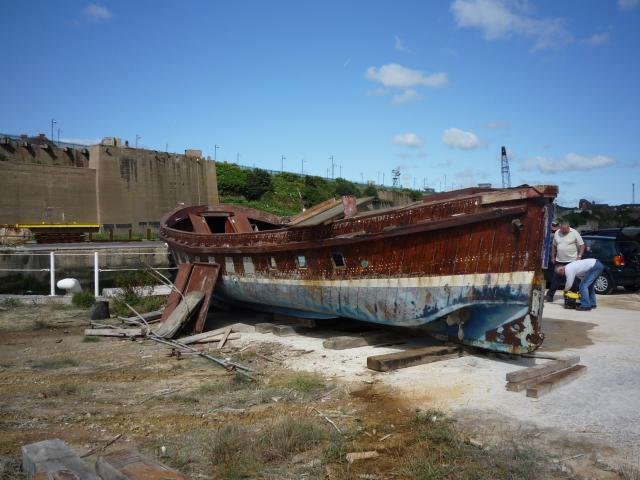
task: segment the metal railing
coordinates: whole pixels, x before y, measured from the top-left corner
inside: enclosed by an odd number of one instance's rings
[[[45,140],[53,144],[58,147],[64,148],[66,147],[80,150],[87,149],[92,145],[90,144],[83,144],[64,142],[54,140],[47,137],[41,139],[36,136],[30,136],[24,137],[24,136],[8,134],[0,133],[0,138],[8,138],[18,142],[25,141],[33,143],[38,143],[39,140]]]
[[[49,256],[49,268],[21,268],[17,269],[13,268],[0,268],[0,272],[36,272],[40,273],[49,272],[50,292],[49,296],[56,296],[56,257],[65,257],[78,256],[93,257],[94,296],[98,298],[100,291],[100,272],[143,271],[149,269],[146,265],[139,268],[115,268],[104,265],[101,267],[100,257],[119,256],[139,256],[162,255],[154,252],[123,252],[101,253],[97,251],[90,253],[60,253],[51,251],[42,253],[0,253],[0,256],[27,256],[36,257]],[[156,270],[176,270],[178,267],[152,267]]]

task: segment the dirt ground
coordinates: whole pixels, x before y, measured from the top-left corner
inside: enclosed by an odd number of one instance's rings
[[[10,306],[0,307],[0,479],[20,479],[20,446],[49,438],[63,438],[79,455],[97,449],[121,435],[108,451],[130,446],[173,467],[192,478],[338,478],[370,479],[395,478],[528,479],[549,478],[638,479],[637,470],[603,464],[598,456],[583,454],[570,459],[582,450],[564,437],[550,443],[537,429],[516,424],[488,436],[487,430],[493,419],[441,413],[439,402],[423,398],[418,402],[375,376],[363,374],[341,375],[339,369],[327,369],[320,375],[316,364],[328,355],[288,336],[283,342],[270,335],[244,334],[215,355],[231,358],[255,370],[256,381],[246,380],[202,358],[190,357],[181,360],[167,356],[171,349],[149,340],[102,339],[90,342],[82,333],[88,326],[89,311],[61,305]],[[350,464],[346,459],[347,452],[377,451],[379,457]],[[346,371],[354,370],[346,356],[338,363]],[[589,325],[576,327],[585,336]],[[95,463],[96,453],[85,460]]]

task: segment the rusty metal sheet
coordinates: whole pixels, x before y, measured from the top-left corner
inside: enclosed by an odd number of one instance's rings
[[[196,333],[201,333],[204,327],[210,303],[212,293],[220,271],[220,266],[217,264],[194,263],[189,280],[184,293],[188,293],[196,291],[200,291],[204,294],[204,298],[198,310],[194,329]]]
[[[160,322],[166,321],[182,299],[181,293],[182,294],[187,284],[193,265],[190,263],[184,263],[179,265],[178,272],[174,282],[175,290],[172,290],[168,297],[166,306],[162,314]]]

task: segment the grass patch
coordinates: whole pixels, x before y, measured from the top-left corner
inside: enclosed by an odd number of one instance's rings
[[[478,480],[499,478],[504,479],[533,480],[547,477],[548,465],[543,453],[537,448],[520,439],[516,442],[506,442],[496,445],[492,445],[490,450],[480,449],[465,443],[453,420],[436,411],[429,411],[413,418],[411,424],[414,433],[413,438],[403,453],[403,464],[402,473],[411,478],[426,480],[449,478],[468,480]]]
[[[82,340],[83,343],[96,343],[101,341],[101,338],[97,336],[84,336]]]
[[[50,328],[50,324],[46,321],[41,319],[36,319],[34,323],[34,329],[37,330],[41,330],[45,329]]]
[[[88,291],[81,291],[83,292],[78,292],[73,295],[72,300],[72,304],[77,307],[84,308],[89,308],[94,305],[96,300],[94,295]]]
[[[36,369],[51,370],[55,369],[59,369],[71,367],[79,365],[78,361],[72,358],[64,357],[65,358],[49,359],[44,359],[33,363],[32,367]]]
[[[640,461],[636,464],[626,464],[619,467],[618,472],[620,476],[623,480],[640,480]]]
[[[309,394],[317,392],[324,389],[326,386],[324,380],[321,376],[314,374],[304,372],[300,372],[295,375],[287,384],[288,387],[303,394]]]
[[[19,299],[9,297],[11,298],[7,298],[3,299],[0,303],[0,306],[11,309],[20,307],[24,305]]]
[[[324,441],[329,437],[327,429],[314,418],[304,417],[287,416],[275,420],[265,428],[263,428],[258,438],[255,448],[262,459],[267,462],[286,459],[298,453],[304,452],[318,445]]]
[[[72,396],[80,393],[82,389],[79,385],[69,382],[64,382],[54,386],[47,391],[48,395],[54,397],[68,396]]]

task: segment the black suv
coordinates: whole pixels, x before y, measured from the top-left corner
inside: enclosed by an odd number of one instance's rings
[[[594,284],[594,288],[597,294],[611,294],[618,286],[622,286],[627,290],[633,292],[640,290],[640,243],[632,239],[636,236],[623,235],[622,231],[626,229],[607,229],[607,231],[590,232],[582,235],[586,247],[584,258],[596,258],[604,264],[605,268]],[[601,235],[605,233],[610,235]]]

